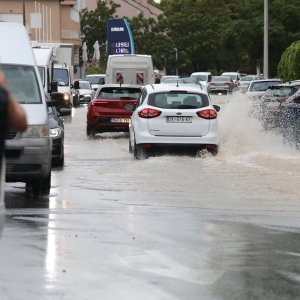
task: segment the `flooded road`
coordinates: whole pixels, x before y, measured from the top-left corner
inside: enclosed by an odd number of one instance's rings
[[[8,184],[6,191],[6,201],[7,209],[0,239],[0,300],[28,299],[33,300],[67,299],[86,300],[103,299],[107,300],[124,299],[148,300],[195,299],[215,300],[224,299],[299,299],[300,289],[300,186],[300,152],[283,144],[281,136],[277,132],[267,133],[262,130],[258,121],[249,114],[249,103],[239,95],[213,97],[214,102],[221,105],[220,122],[222,141],[218,156],[161,155],[144,160],[135,160],[128,152],[128,139],[126,134],[102,134],[91,140],[85,136],[86,107],[75,108],[72,122],[65,122],[65,168],[52,171],[52,185],[50,197],[35,199],[26,197],[23,184]]]

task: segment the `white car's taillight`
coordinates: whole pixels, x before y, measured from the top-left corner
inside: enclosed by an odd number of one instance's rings
[[[206,119],[216,119],[217,117],[217,112],[215,110],[211,109],[209,109],[205,110],[197,111],[197,115],[201,118]]]
[[[153,118],[158,117],[161,113],[161,111],[156,109],[149,108],[145,108],[143,109],[138,113],[139,117],[144,118]]]

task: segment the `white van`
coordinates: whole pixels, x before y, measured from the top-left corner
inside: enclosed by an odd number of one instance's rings
[[[31,192],[35,195],[49,195],[51,182],[51,139],[49,133],[47,106],[45,98],[45,94],[32,48],[27,32],[24,26],[16,23],[0,22],[0,34],[1,38],[0,49],[0,68],[5,74],[8,82],[8,86],[14,96],[21,104],[26,112],[27,118],[28,128],[24,133],[14,132],[8,132],[6,135],[6,182],[22,182],[26,183],[26,190]]]
[[[152,59],[152,56],[148,55],[123,54],[125,55],[109,55],[107,63],[105,84],[124,84],[139,85],[154,84],[155,80],[155,76]]]

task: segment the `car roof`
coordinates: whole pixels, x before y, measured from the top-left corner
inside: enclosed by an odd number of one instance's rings
[[[103,84],[105,85],[101,85],[100,88],[100,89],[109,87],[120,88],[137,88],[141,89],[141,86],[139,85],[123,84],[119,85],[121,84]]]
[[[149,93],[165,92],[176,91],[183,91],[187,92],[198,93],[207,94],[207,93],[199,88],[200,87],[196,85],[182,84],[178,83],[180,84],[158,84],[146,85],[145,87]]]

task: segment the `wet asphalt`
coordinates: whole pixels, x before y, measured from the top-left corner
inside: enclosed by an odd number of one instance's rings
[[[50,196],[36,198],[26,195],[23,183],[13,183],[6,186],[6,213],[0,228],[0,300],[101,299],[149,299],[154,300],[183,299],[271,299],[300,299],[300,211],[299,196],[300,164],[298,151],[283,144],[278,132],[262,132],[259,124],[248,113],[248,106],[243,104],[241,96],[214,97],[215,104],[221,104],[220,123],[222,130],[221,152],[215,157],[208,155],[200,157],[191,154],[165,153],[143,160],[135,160],[128,152],[128,136],[122,133],[102,134],[92,139],[85,136],[86,106],[74,109],[72,119],[65,121],[65,167],[52,171],[52,186]]]

